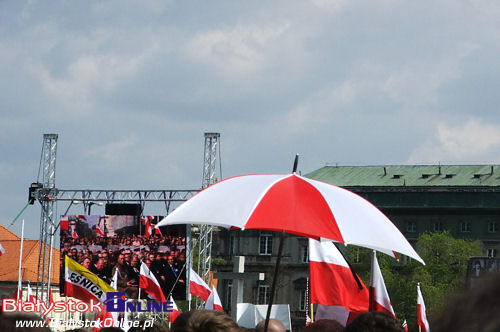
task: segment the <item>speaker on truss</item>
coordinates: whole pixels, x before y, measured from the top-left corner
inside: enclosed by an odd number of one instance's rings
[[[132,204],[112,203],[108,203],[105,207],[105,214],[108,215],[127,215],[140,216],[142,212],[142,209],[141,204]]]

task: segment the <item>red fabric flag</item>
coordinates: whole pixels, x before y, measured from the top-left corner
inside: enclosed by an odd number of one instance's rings
[[[378,262],[375,251],[373,251],[372,258],[371,274],[370,285],[370,298],[369,311],[379,311],[384,312],[396,318],[394,311],[391,304],[390,300],[384,281]]]
[[[205,307],[206,310],[210,310],[223,311],[223,309],[221,301],[215,288],[216,287],[212,287],[212,289],[211,293],[208,298],[206,302]]]
[[[402,326],[406,332],[408,332],[408,329],[407,322],[405,319],[402,325]]]
[[[147,238],[151,237],[152,233],[152,230],[153,228],[149,220],[146,221],[145,230],[145,235]]]
[[[210,295],[211,291],[209,287],[201,277],[192,269],[190,269],[190,294],[198,296],[204,301],[208,301],[207,300]]]
[[[167,301],[161,289],[160,285],[158,281],[154,275],[148,268],[144,262],[141,262],[140,273],[139,287],[155,298],[159,302],[165,302]]]
[[[417,285],[417,320],[418,326],[420,326],[423,332],[429,332],[430,330],[429,324],[427,318],[425,305],[422,294],[421,295],[420,284],[419,282]]]
[[[67,216],[64,217],[64,218],[60,220],[60,227],[62,231],[68,231],[69,229],[69,221]]]
[[[347,262],[342,255],[331,241],[320,242],[309,238],[309,259],[311,287],[311,302],[319,304],[316,319],[335,319],[344,325],[359,313],[368,311],[369,299],[368,289],[359,278],[362,288],[360,289]]]
[[[172,307],[172,312],[169,313],[168,320],[171,323],[173,323],[175,320],[180,314],[180,312],[172,296],[171,295],[170,299],[173,309]]]

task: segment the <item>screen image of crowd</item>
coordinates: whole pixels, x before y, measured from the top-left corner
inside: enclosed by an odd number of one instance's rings
[[[186,225],[160,227],[158,231],[153,228],[163,217],[159,216],[148,216],[144,217],[130,216],[90,215],[61,216],[60,230],[61,270],[60,284],[62,295],[64,294],[64,256],[68,256],[109,284],[118,269],[117,290],[125,292],[130,299],[137,299],[139,295],[141,299],[148,299],[148,295],[143,291],[139,292],[139,279],[141,262],[143,262],[156,277],[166,298],[170,293],[175,300],[186,300]]]

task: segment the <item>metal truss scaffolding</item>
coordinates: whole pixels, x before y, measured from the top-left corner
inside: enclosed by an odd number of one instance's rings
[[[55,174],[57,139],[58,134],[44,134],[42,151],[37,186],[30,195],[41,203],[39,265],[37,275],[36,297],[47,302],[51,276],[52,256],[52,249],[54,238],[58,225],[54,217],[55,205],[58,201],[69,203],[66,213],[74,203],[83,203],[85,210],[92,204],[100,202],[111,203],[139,203],[144,207],[145,202],[164,202],[167,215],[173,203],[179,203],[185,201],[197,193],[200,189],[190,190],[71,190],[59,189],[55,187]],[[218,151],[220,160],[220,151],[218,149],[220,133],[205,133],[204,163],[202,188],[206,187],[216,181],[215,175],[217,152]],[[197,242],[200,246],[200,251],[198,271],[207,281],[211,265],[212,227],[201,227]],[[192,250],[190,240],[191,232],[188,227],[187,260],[191,261]],[[42,177],[40,180],[40,171],[42,171]]]
[[[52,271],[51,267],[52,259],[52,249],[54,233],[54,200],[45,199],[40,201],[41,205],[40,230],[39,255],[38,263],[37,280],[36,297],[45,302],[48,298],[48,290]],[[56,155],[58,134],[44,134],[41,159],[39,167],[38,182],[42,184],[42,189],[53,190],[55,187]],[[40,170],[42,177],[40,180]]]
[[[202,184],[202,189],[216,182],[216,170],[217,152],[219,152],[219,160],[220,158],[220,133],[205,133],[204,158],[204,162]],[[213,226],[205,225],[199,225],[198,248],[198,273],[205,281],[209,282],[209,275],[211,267],[211,257]]]

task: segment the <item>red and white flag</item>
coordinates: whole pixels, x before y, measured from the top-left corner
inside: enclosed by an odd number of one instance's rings
[[[4,248],[0,242],[0,256],[1,256],[6,253],[5,249]]]
[[[106,237],[106,235],[104,231],[104,222],[99,221],[99,222],[96,226],[96,235],[102,237]]]
[[[17,288],[14,293],[13,298],[14,299],[19,300],[17,299],[22,299],[22,289]]]
[[[212,290],[206,302],[205,307],[206,310],[210,310],[223,311],[222,303],[214,286],[212,286]]]
[[[208,301],[207,300],[211,293],[211,291],[209,287],[203,279],[191,268],[190,271],[190,294],[198,296],[204,301]]]
[[[383,276],[380,269],[376,255],[376,251],[373,251],[372,258],[371,272],[370,287],[370,298],[369,311],[379,311],[384,312],[396,318],[395,313],[392,307],[391,303],[384,281]]]
[[[33,293],[30,283],[28,282],[26,298],[25,301],[28,302],[35,302],[35,296],[34,298]]]
[[[78,237],[78,235],[75,229],[72,229],[72,238],[77,239]]]
[[[49,293],[48,295],[49,305],[52,303],[54,303],[54,298],[52,290],[50,286],[49,287]]]
[[[309,259],[310,273],[311,295],[311,303],[318,303],[316,319],[335,319],[345,326],[348,322],[354,318],[357,314],[368,311],[369,301],[369,295],[368,290],[360,279],[361,290],[355,279],[352,271],[347,262],[342,255],[331,241],[317,241],[309,238]]]
[[[161,287],[157,279],[154,274],[150,271],[144,262],[141,262],[139,287],[144,290],[149,294],[155,298],[158,302],[165,302],[167,301],[161,289]]]
[[[170,300],[172,304],[172,311],[169,313],[168,320],[171,323],[173,323],[175,320],[180,314],[180,312],[172,296],[170,296]]]
[[[402,325],[403,329],[407,332],[408,332],[408,328],[406,319],[405,319]]]
[[[153,228],[149,220],[150,219],[146,220],[145,229],[145,235],[147,238],[151,237],[151,236],[153,233]]]
[[[429,332],[430,330],[429,324],[427,318],[425,305],[422,294],[420,288],[420,283],[418,283],[417,286],[417,320],[418,326],[420,326],[421,327],[423,332]]]

